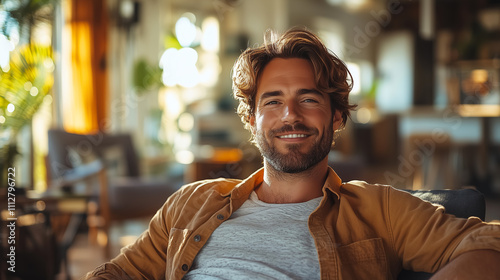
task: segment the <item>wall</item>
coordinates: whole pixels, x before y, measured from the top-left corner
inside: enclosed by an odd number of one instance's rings
[[[145,123],[152,109],[158,108],[158,98],[157,89],[137,95],[132,86],[131,78],[133,66],[136,61],[143,58],[153,64],[157,64],[163,49],[162,41],[164,30],[163,20],[168,16],[168,1],[150,0],[139,1],[139,21],[135,24],[128,27],[120,26],[114,20],[110,32],[110,40],[108,61],[110,74],[110,104],[111,132],[131,132],[134,137],[136,147],[140,153],[148,153],[144,149],[147,145],[144,135]],[[110,11],[116,12],[119,0],[108,1]]]

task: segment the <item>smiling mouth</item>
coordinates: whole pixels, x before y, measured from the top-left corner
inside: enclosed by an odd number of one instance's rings
[[[301,138],[305,138],[309,135],[303,134],[289,134],[285,135],[277,136],[278,138],[283,139]]]

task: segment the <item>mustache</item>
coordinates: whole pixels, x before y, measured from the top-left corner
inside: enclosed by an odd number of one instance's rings
[[[311,128],[301,123],[297,123],[293,125],[287,124],[285,125],[280,128],[271,130],[269,131],[269,135],[270,137],[274,137],[278,134],[282,133],[299,131],[302,132],[313,134],[317,134],[318,130],[315,128]]]

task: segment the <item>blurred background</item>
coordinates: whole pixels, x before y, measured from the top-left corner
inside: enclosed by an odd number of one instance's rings
[[[340,131],[329,157],[330,164],[344,181],[358,179],[408,189],[451,189],[473,187],[485,194],[488,203],[487,220],[500,219],[499,193],[500,189],[500,1],[493,0],[210,0],[0,0],[0,189],[4,199],[12,189],[7,188],[15,182],[17,216],[25,216],[24,221],[19,220],[17,237],[32,245],[18,247],[18,259],[36,266],[41,279],[77,278],[117,253],[122,246],[131,242],[147,227],[147,221],[168,196],[185,182],[220,177],[245,178],[263,164],[260,154],[248,141],[250,136],[235,113],[236,104],[231,95],[231,69],[235,60],[245,48],[262,44],[265,30],[284,31],[290,27],[303,26],[318,34],[330,49],[348,65],[355,81],[350,100],[358,105],[345,129]],[[34,279],[30,276],[1,274],[12,279]],[[42,230],[45,239],[35,240]],[[35,261],[27,256],[40,256]]]

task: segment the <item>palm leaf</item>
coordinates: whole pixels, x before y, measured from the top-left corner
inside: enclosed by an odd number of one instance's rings
[[[18,131],[30,121],[42,103],[45,96],[49,93],[53,83],[53,73],[52,51],[50,47],[42,46],[35,44],[29,44],[21,47],[15,50],[12,54],[9,66],[11,68],[6,72],[0,70],[0,114],[5,116],[5,122],[1,128],[11,127],[14,131]],[[14,112],[8,112],[6,108],[10,104],[14,105]]]
[[[0,10],[3,10],[5,16],[3,26],[0,21],[1,32],[9,38],[10,36],[10,29],[16,24],[22,32],[24,26],[29,29],[25,31],[31,32],[31,28],[39,22],[50,22],[53,18],[52,14],[54,5],[60,0],[0,0]]]

